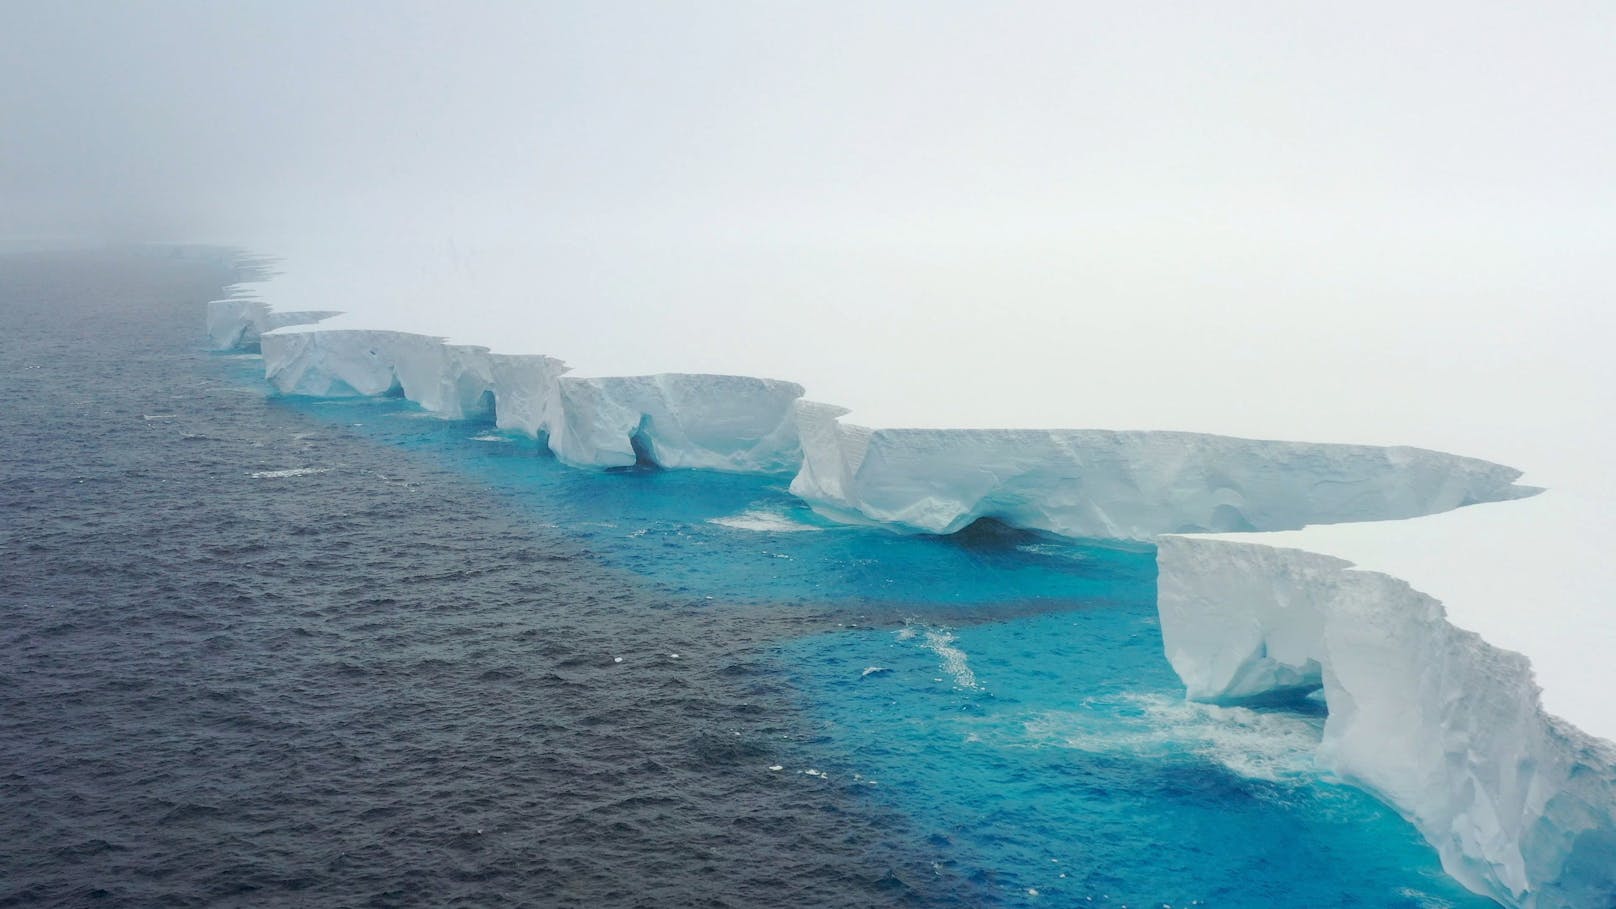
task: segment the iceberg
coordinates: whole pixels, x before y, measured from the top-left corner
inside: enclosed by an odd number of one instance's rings
[[[1159,608],[1167,656],[1193,699],[1226,704],[1285,698],[1321,688],[1329,710],[1318,760],[1344,779],[1371,791],[1406,815],[1437,850],[1448,873],[1471,889],[1520,907],[1609,907],[1616,898],[1616,747],[1546,712],[1527,656],[1500,648],[1449,622],[1441,602],[1398,579],[1333,556],[1251,542],[1203,537],[1164,536],[1158,540]]]
[[[1512,467],[1424,448],[1278,441],[1171,431],[873,428],[844,422],[845,407],[808,400],[797,383],[732,375],[679,373],[584,377],[550,356],[503,354],[421,333],[321,326],[329,311],[278,313],[259,301],[236,297],[210,305],[207,331],[216,347],[261,348],[267,381],[285,395],[397,395],[447,419],[490,419],[502,430],[541,440],[564,464],[595,469],[636,465],[792,475],[790,490],[827,518],[944,535],[983,519],[1066,536],[1155,543],[1158,555],[1161,626],[1168,659],[1194,700],[1226,704],[1281,701],[1321,690],[1329,708],[1320,764],[1404,812],[1438,851],[1447,870],[1468,887],[1516,907],[1608,909],[1616,900],[1616,746],[1599,737],[1616,728],[1602,702],[1567,719],[1544,705],[1530,660],[1497,644],[1528,623],[1488,624],[1471,612],[1456,624],[1443,606],[1497,600],[1506,559],[1388,533],[1440,517],[1513,511],[1481,503],[1544,500]],[[1353,527],[1493,584],[1494,591],[1417,589],[1405,580],[1418,572],[1363,570],[1333,554],[1320,532]],[[1608,635],[1589,620],[1589,661],[1602,660]],[[1531,654],[1564,653],[1564,642],[1510,641]],[[1576,686],[1556,683],[1557,698]]]

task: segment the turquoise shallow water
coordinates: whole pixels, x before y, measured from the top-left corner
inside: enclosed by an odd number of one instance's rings
[[[453,466],[516,499],[536,517],[583,543],[594,558],[632,571],[672,597],[713,609],[713,622],[734,621],[728,605],[742,603],[805,617],[799,629],[768,644],[768,660],[813,729],[772,772],[860,790],[860,798],[895,809],[910,821],[907,844],[939,873],[968,887],[967,901],[993,905],[1266,906],[1486,906],[1490,901],[1471,895],[1442,875],[1434,854],[1407,823],[1369,796],[1327,778],[1311,760],[1324,720],[1321,704],[1270,710],[1222,709],[1187,703],[1163,655],[1155,614],[1153,553],[1146,548],[1085,544],[989,526],[944,539],[824,522],[786,493],[787,478],[639,469],[593,473],[562,467],[529,440],[503,436],[485,425],[439,421],[398,400],[320,401],[287,398],[280,405]]]

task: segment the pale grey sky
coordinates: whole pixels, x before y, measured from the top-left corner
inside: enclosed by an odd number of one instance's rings
[[[0,234],[235,241],[291,257],[288,278],[271,288],[288,306],[349,308],[365,318],[563,356],[587,372],[702,370],[777,375],[884,422],[1160,427],[1444,446],[1503,460],[1536,457],[1519,441],[1592,423],[1610,435],[1616,249],[1616,5],[1608,2],[808,3],[2,2],[0,25]],[[1517,428],[1505,438],[1486,423],[1501,413]]]
[[[1479,231],[1493,218],[1607,231],[1616,193],[1610,162],[1616,158],[1616,5],[1608,3],[723,3],[119,2],[8,0],[0,6],[0,227],[244,239],[323,227],[370,234],[382,223],[409,236],[509,236],[539,230],[808,236],[988,237],[1015,243],[1093,227],[1118,231],[1172,224],[1262,235],[1326,224],[1373,234],[1398,221]]]

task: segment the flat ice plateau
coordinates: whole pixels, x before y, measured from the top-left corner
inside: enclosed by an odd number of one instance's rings
[[[1329,708],[1320,763],[1381,797],[1415,822],[1457,880],[1510,906],[1608,908],[1616,899],[1616,713],[1609,696],[1616,636],[1611,434],[1613,369],[1605,357],[1556,357],[1570,335],[1609,335],[1609,325],[1539,324],[1514,311],[1396,327],[1394,311],[1367,313],[1321,342],[1284,318],[1274,343],[1232,337],[1203,320],[1175,328],[1177,357],[1196,343],[1242,345],[1234,375],[1188,373],[1151,360],[1154,345],[1114,344],[1150,323],[1150,306],[1085,311],[1085,325],[1020,325],[1015,333],[967,319],[976,336],[938,339],[929,323],[878,325],[880,314],[843,302],[810,311],[790,340],[774,339],[740,310],[719,311],[688,296],[660,306],[696,324],[637,324],[605,303],[588,318],[513,318],[545,307],[486,301],[455,311],[436,303],[484,299],[477,287],[396,264],[362,271],[401,276],[389,287],[346,285],[316,257],[269,284],[211,305],[208,333],[218,347],[262,347],[267,379],[286,394],[403,396],[444,417],[491,416],[500,429],[542,439],[562,462],[585,468],[655,465],[792,475],[791,490],[829,518],[947,534],[983,518],[1064,535],[1156,542],[1162,627],[1168,657],[1192,698],[1223,703],[1282,700],[1322,689]],[[1068,394],[1032,404],[1017,386],[1051,387],[1052,336],[1066,329]],[[868,301],[884,287],[855,263],[833,281],[842,298]],[[575,270],[557,280],[585,305],[614,295]],[[963,312],[939,273],[964,266],[928,258],[938,308]],[[1172,426],[1213,432],[1027,428],[1060,425]],[[1419,346],[1444,337],[1443,371],[1426,369]],[[880,354],[891,338],[921,338],[935,349]],[[612,375],[680,361],[706,372]],[[695,296],[701,281],[675,268],[676,292]],[[780,270],[765,261],[735,263],[735,275]],[[539,351],[586,354],[581,371]],[[484,268],[489,286],[521,286]],[[798,382],[747,376],[773,370]],[[509,352],[474,344],[499,338]],[[580,324],[606,328],[584,339]]]

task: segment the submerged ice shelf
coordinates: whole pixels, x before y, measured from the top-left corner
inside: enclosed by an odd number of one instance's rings
[[[1470,888],[1516,906],[1608,907],[1616,894],[1616,752],[1605,741],[1614,731],[1579,714],[1584,731],[1543,710],[1527,658],[1497,648],[1446,620],[1441,603],[1389,575],[1353,570],[1347,561],[1239,537],[1239,542],[1178,534],[1313,530],[1323,523],[1394,521],[1532,495],[1513,468],[1417,448],[1263,441],[1181,432],[871,429],[842,422],[843,408],[804,400],[802,386],[777,380],[698,374],[579,378],[551,356],[505,354],[408,332],[320,328],[327,312],[277,314],[257,299],[237,297],[210,305],[208,334],[219,347],[262,347],[266,377],[281,392],[314,396],[399,395],[444,418],[490,415],[501,429],[542,439],[564,464],[601,469],[635,464],[794,475],[790,490],[828,518],[948,534],[983,518],[1069,536],[1157,542],[1162,629],[1170,660],[1194,698],[1220,702],[1286,697],[1322,687],[1330,712],[1321,759],[1341,775],[1370,789],[1415,821],[1453,876]]]

